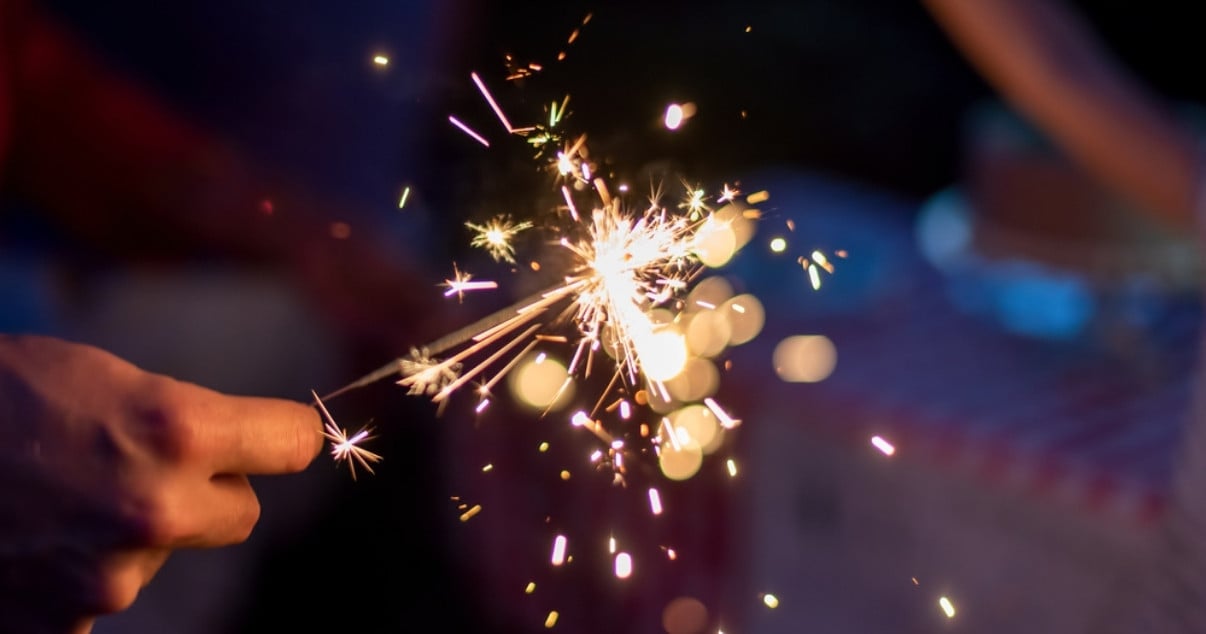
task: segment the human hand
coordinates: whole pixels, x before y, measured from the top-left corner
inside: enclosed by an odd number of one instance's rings
[[[227,546],[245,540],[259,517],[260,507],[246,475],[291,473],[303,470],[322,448],[320,417],[312,407],[284,400],[230,396],[142,370],[99,349],[43,337],[0,335],[0,632],[88,633],[96,616],[126,609],[175,548]]]

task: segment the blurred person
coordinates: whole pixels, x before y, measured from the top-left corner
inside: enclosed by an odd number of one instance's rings
[[[1080,16],[1056,0],[924,0],[924,4],[970,62],[1022,116],[1026,117],[1067,155],[1090,174],[1166,226],[1200,238],[1206,180],[1199,138],[1173,114],[1171,107],[1117,61]],[[1176,461],[1169,504],[1148,553],[1136,559],[1137,568],[1122,577],[1089,628],[1094,632],[1206,632],[1206,498],[1201,489],[1206,480],[1206,391],[1198,387],[1193,415],[1183,432]]]
[[[94,346],[61,338],[12,333],[0,337],[0,625],[1,632],[89,632],[97,616],[126,609],[174,550],[235,544],[248,538],[261,509],[247,475],[301,472],[321,450],[320,420],[314,408],[292,400],[230,395],[145,370]],[[98,63],[91,52],[31,1],[0,0],[0,181],[4,195],[29,205],[73,246],[119,266],[160,268],[190,263],[229,263],[284,275],[307,293],[352,347],[371,345],[373,352],[418,342],[439,315],[402,289],[413,286],[419,267],[389,243],[389,234],[366,225],[332,223],[336,209],[248,159],[233,146],[183,119],[141,88]]]

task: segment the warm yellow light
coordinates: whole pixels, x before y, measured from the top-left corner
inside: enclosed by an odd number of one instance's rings
[[[772,252],[781,253],[787,249],[787,240],[781,237],[775,237],[770,241],[769,246]]]
[[[702,448],[697,443],[677,443],[666,441],[661,448],[659,456],[659,466],[662,472],[667,478],[678,481],[690,479],[698,472],[702,464],[703,454]]]
[[[944,596],[939,599],[939,604],[944,613],[948,618],[952,618],[955,616],[956,612],[954,605],[947,597]]]
[[[709,617],[707,609],[701,601],[692,597],[679,597],[669,602],[664,609],[662,615],[662,627],[669,634],[697,634],[703,631],[707,624]]]
[[[616,555],[615,559],[614,568],[616,577],[620,579],[626,579],[631,576],[633,569],[632,558],[627,552],[621,552]]]
[[[732,227],[731,223],[719,220],[714,215],[708,217],[698,229],[694,239],[694,250],[701,263],[712,268],[718,268],[728,263],[738,248],[738,238]]]
[[[684,120],[683,107],[678,104],[670,104],[667,108],[664,117],[664,124],[667,129],[672,130],[676,130],[680,127]]]
[[[637,342],[642,369],[650,381],[666,381],[680,373],[689,358],[686,343],[683,336],[673,328],[664,328],[644,337]]]
[[[695,312],[687,324],[685,336],[687,345],[691,352],[698,356],[712,358],[721,354],[728,345],[732,335],[732,329],[728,317],[728,311],[710,310]]]
[[[551,559],[552,566],[559,566],[563,564],[566,558],[567,538],[562,535],[557,535],[555,539]]]
[[[822,335],[799,335],[785,338],[775,348],[772,356],[775,371],[784,382],[795,382],[812,383],[824,380],[833,372],[837,361],[837,351],[831,340]]]
[[[511,391],[518,401],[536,409],[557,408],[567,403],[572,395],[574,386],[568,374],[566,367],[556,360],[546,356],[526,359],[508,375]]]
[[[727,317],[731,327],[730,345],[740,345],[748,342],[757,336],[761,331],[765,323],[765,311],[761,301],[751,294],[743,294],[729,300],[725,305],[727,309]]]

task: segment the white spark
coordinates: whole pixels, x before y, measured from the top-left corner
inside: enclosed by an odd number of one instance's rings
[[[371,427],[366,426],[349,437],[346,430],[338,426],[324,404],[315,391],[311,390],[312,395],[322,415],[324,423],[323,436],[331,442],[331,453],[336,462],[347,462],[353,481],[357,478],[356,469],[357,464],[370,473],[374,473],[371,464],[382,460],[382,456],[366,449],[358,444],[372,440]]]

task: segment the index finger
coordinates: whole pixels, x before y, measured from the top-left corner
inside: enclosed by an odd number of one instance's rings
[[[274,398],[227,395],[190,384],[178,383],[178,392],[174,399],[179,408],[177,412],[196,445],[195,452],[218,473],[241,474],[281,474],[301,471],[310,464],[322,448],[321,421],[319,414],[313,407],[300,402]]]

